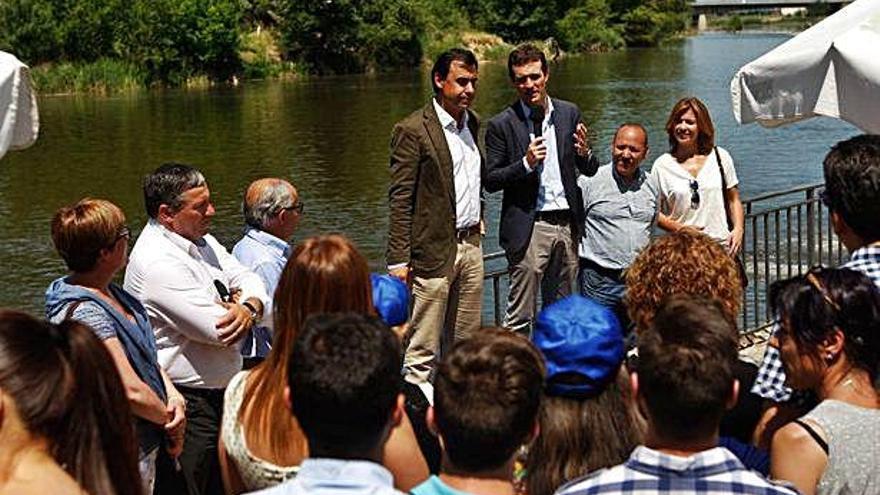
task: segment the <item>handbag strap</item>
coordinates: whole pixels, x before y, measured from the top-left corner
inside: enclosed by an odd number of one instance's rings
[[[713,147],[720,174],[722,187],[722,202],[724,207],[726,220],[728,230],[733,230],[734,227],[730,211],[730,206],[726,198],[727,186],[726,179],[717,146]]]

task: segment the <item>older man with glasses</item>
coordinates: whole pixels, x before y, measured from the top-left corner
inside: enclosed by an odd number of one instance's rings
[[[274,294],[279,279],[291,251],[289,242],[301,219],[305,206],[299,199],[296,188],[287,181],[277,178],[265,178],[254,181],[246,190],[242,204],[242,209],[246,225],[244,236],[233,248],[233,255],[244,265],[260,276],[270,297]],[[249,369],[260,363],[268,355],[272,339],[271,332],[272,324],[271,317],[267,317],[261,326],[255,326],[242,342],[241,349],[244,360],[243,369]],[[271,302],[263,314],[271,315]]]

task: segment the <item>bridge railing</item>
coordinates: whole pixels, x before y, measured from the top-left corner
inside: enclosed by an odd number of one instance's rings
[[[744,347],[763,343],[768,338],[771,319],[766,299],[770,285],[776,280],[802,274],[815,265],[835,266],[843,260],[844,250],[833,231],[827,208],[822,204],[819,194],[823,188],[823,184],[811,184],[761,195],[754,198],[743,200],[745,215],[745,229],[742,256],[750,282],[744,291],[739,323]],[[492,305],[489,312],[495,325],[501,325],[507,301],[508,272],[503,251],[484,255],[485,266],[486,302]]]

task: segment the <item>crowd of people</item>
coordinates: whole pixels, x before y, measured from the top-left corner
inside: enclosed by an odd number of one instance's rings
[[[244,234],[230,252],[209,233],[214,210],[206,177],[191,165],[166,162],[143,179],[146,222],[129,254],[132,233],[119,206],[89,197],[59,209],[51,222],[52,241],[70,272],[49,284],[44,319],[0,309],[0,493],[209,494],[260,492],[265,494],[568,495],[611,493],[652,494],[880,494],[880,153],[880,137],[863,135],[835,144],[824,160],[824,196],[835,232],[852,255],[842,268],[816,268],[771,286],[767,300],[777,320],[761,367],[740,360],[736,323],[746,279],[740,259],[744,218],[732,156],[716,145],[710,112],[700,100],[686,97],[675,104],[666,123],[669,147],[648,172],[640,167],[649,152],[646,127],[633,121],[619,126],[611,143],[611,164],[599,165],[577,105],[547,96],[549,69],[543,52],[527,44],[510,53],[508,69],[517,100],[488,122],[483,148],[473,103],[479,73],[475,56],[459,48],[440,54],[430,74],[434,95],[426,105],[397,124],[392,133],[388,274],[370,274],[366,259],[346,237],[330,233],[290,243],[305,210],[296,188],[283,178],[257,179],[243,193]],[[500,238],[509,263],[510,291],[502,328],[481,328],[483,191],[503,191]],[[113,280],[124,269],[122,287]]]

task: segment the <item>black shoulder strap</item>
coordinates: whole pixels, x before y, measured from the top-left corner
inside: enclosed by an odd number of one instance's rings
[[[811,436],[827,455],[829,454],[829,448],[827,442],[823,439],[819,435],[812,426],[805,422],[800,419],[795,419],[794,422],[803,428]]]
[[[719,152],[717,146],[713,148],[718,166],[721,179],[722,189],[722,200],[726,217],[727,225],[728,230],[733,230],[733,222],[730,211],[730,207],[726,198],[727,188],[727,183]]]

